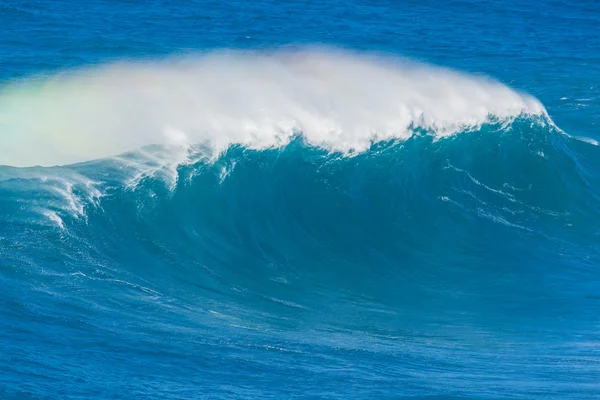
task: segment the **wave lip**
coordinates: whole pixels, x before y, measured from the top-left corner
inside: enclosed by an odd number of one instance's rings
[[[305,49],[265,52],[223,51],[185,58],[172,58],[156,62],[126,62],[96,67],[8,85],[0,91],[0,164],[18,166],[67,164],[111,156],[152,144],[177,145],[208,143],[219,152],[235,143],[259,149],[286,145],[294,135],[301,133],[310,144],[336,151],[363,151],[372,141],[409,138],[416,129],[424,129],[440,137],[475,128],[487,122],[509,120],[523,114],[547,116],[543,105],[536,99],[488,78],[472,76],[445,69],[407,61],[330,49]]]

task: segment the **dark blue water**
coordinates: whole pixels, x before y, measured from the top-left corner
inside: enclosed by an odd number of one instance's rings
[[[305,2],[95,1],[82,2],[46,1],[0,1],[0,263],[0,397],[11,399],[370,398],[458,399],[600,398],[600,158],[597,127],[600,122],[600,5],[593,1],[334,2],[319,5]]]

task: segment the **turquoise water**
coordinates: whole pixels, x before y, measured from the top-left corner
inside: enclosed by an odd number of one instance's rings
[[[600,7],[593,1],[524,3],[509,1],[393,2],[332,2],[320,5],[302,2],[163,2],[89,1],[78,5],[62,1],[0,1],[0,248],[0,396],[10,399],[369,398],[446,399],[592,399],[600,397],[599,147],[600,81]]]

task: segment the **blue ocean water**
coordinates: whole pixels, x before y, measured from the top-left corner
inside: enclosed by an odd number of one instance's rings
[[[166,399],[221,398],[590,399],[600,398],[600,164],[597,127],[600,122],[600,5],[595,1],[404,1],[258,2],[91,0],[78,4],[61,0],[0,1],[0,397],[9,399]]]

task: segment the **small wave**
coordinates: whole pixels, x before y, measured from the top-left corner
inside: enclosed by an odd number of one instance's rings
[[[42,213],[51,221],[56,224],[59,228],[63,230],[65,229],[65,225],[62,219],[55,211],[49,210],[43,210]]]

